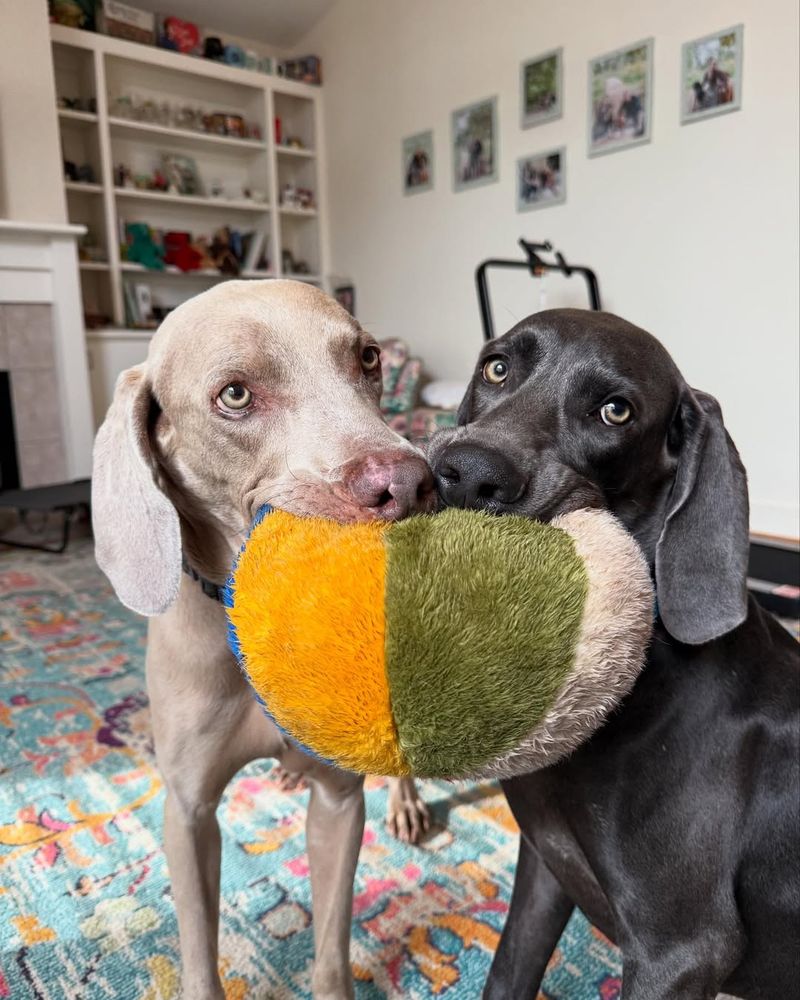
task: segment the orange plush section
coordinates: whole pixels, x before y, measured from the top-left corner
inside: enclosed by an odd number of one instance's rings
[[[385,524],[342,525],[318,518],[299,518],[275,510],[253,530],[235,570],[231,617],[251,684],[271,714],[285,730],[318,755],[354,771],[387,775],[403,775],[411,772],[399,748],[391,707],[385,664]]]

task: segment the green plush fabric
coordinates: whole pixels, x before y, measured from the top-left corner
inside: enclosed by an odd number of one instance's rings
[[[562,530],[520,517],[493,517],[482,513],[447,510],[435,517],[417,516],[393,526],[387,534],[386,613],[386,664],[399,743],[414,772],[421,777],[470,775],[494,758],[515,748],[547,712],[571,668],[588,588],[587,572],[571,537]]]

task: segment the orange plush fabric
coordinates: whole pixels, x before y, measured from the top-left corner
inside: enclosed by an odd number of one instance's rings
[[[236,599],[229,615],[238,637],[244,667],[275,721],[320,756],[355,771],[380,774],[410,774],[410,769],[400,751],[392,713],[385,664],[385,524],[342,525],[321,519],[303,520],[276,510],[257,525],[240,557],[235,576]]]

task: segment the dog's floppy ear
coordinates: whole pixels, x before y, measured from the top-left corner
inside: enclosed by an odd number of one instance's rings
[[[92,483],[92,514],[96,560],[109,579],[122,603],[139,614],[156,615],[164,612],[177,597],[181,574],[181,541],[178,515],[171,502],[157,485],[149,434],[149,415],[154,404],[144,366],[140,365],[122,372],[117,381],[114,398],[95,440]]]
[[[747,615],[748,507],[746,476],[737,452],[725,429],[719,404],[712,396],[687,388],[676,419],[682,440],[678,467],[662,532],[657,545],[655,563],[657,596],[660,616],[668,632],[679,641],[691,644],[705,643],[731,630],[743,622]]]

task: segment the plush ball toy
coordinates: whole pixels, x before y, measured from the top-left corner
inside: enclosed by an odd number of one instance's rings
[[[510,776],[551,764],[589,736],[631,687],[641,667],[653,619],[653,593],[647,566],[636,543],[609,513],[581,510],[544,524],[526,518],[452,509],[395,523],[341,524],[274,511],[258,520],[237,560],[226,594],[231,642],[246,677],[268,715],[308,752],[340,767],[361,773],[447,777]]]

